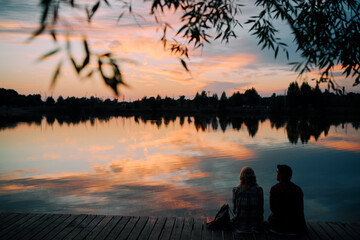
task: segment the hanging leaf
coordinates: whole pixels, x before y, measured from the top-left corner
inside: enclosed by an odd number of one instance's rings
[[[184,67],[186,71],[190,72],[185,61],[184,60],[180,58],[181,63],[183,67]]]
[[[41,23],[42,25],[46,25],[45,22],[47,18],[48,13],[50,4],[50,1],[43,1],[42,3],[44,6],[43,13],[41,19]]]
[[[59,47],[55,49],[50,51],[43,55],[39,58],[39,62],[41,60],[43,60],[55,54],[60,51],[61,48]]]
[[[50,34],[55,42],[57,42],[56,31],[53,29],[51,29],[50,32]]]
[[[53,24],[56,24],[58,19],[58,12],[59,4],[57,4],[54,6],[53,17]]]
[[[95,70],[91,70],[86,76],[86,78],[89,78],[93,75],[94,71]]]
[[[114,78],[113,76],[113,78],[109,78],[106,76],[105,75],[102,69],[103,62],[102,61],[100,57],[98,59],[98,68],[101,75],[106,85],[107,85],[112,88],[112,89],[117,96],[118,96],[117,84]]]
[[[91,20],[91,19],[99,7],[100,5],[100,1],[98,1],[92,8],[90,12],[86,7],[86,11],[88,18],[88,22],[92,21]]]
[[[85,37],[83,41],[84,45],[85,53],[86,55],[83,62],[81,69],[85,68],[88,63],[89,63],[90,59],[90,53],[88,45],[86,38]]]
[[[221,37],[222,33],[222,32],[218,34],[215,38],[215,40]]]
[[[80,68],[79,67],[72,56],[70,55],[69,54],[69,58],[72,64],[75,69],[75,70],[77,73],[78,75],[80,72]]]
[[[98,1],[93,7],[91,11],[92,15],[95,13],[100,5],[100,1]]]
[[[102,57],[111,57],[112,53],[110,52],[106,52],[108,53],[105,53],[99,56]]]
[[[45,25],[41,25],[39,29],[34,32],[27,40],[27,42],[31,41],[32,40],[42,33],[45,29],[46,27]]]
[[[110,2],[109,4],[108,0],[104,0],[104,1],[108,7],[111,7]]]
[[[62,66],[62,61],[60,61],[53,75],[51,83],[49,88],[52,89],[53,89],[56,83],[58,78],[60,75],[61,70]]]
[[[352,86],[354,87],[360,84],[360,77],[358,76],[355,80]]]
[[[117,24],[123,16],[124,14],[124,12],[122,12],[119,16],[117,20]]]

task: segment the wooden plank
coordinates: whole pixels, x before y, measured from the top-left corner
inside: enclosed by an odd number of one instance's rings
[[[144,217],[140,217],[140,218],[130,234],[127,239],[130,240],[137,240],[143,229],[148,220],[148,217],[142,216]]]
[[[60,217],[60,215],[58,214],[51,214],[53,215],[45,216],[47,217],[41,219],[38,223],[32,224],[28,231],[22,235],[17,236],[14,238],[22,239],[26,240],[31,238],[42,230],[48,225]]]
[[[155,217],[149,217],[149,218],[142,232],[141,233],[141,234],[138,239],[140,240],[144,240],[149,239],[151,233],[157,221],[157,218]]]
[[[12,213],[0,212],[0,220],[4,218],[10,214]]]
[[[117,238],[119,240],[126,240],[130,234],[137,222],[138,222],[139,218],[140,217],[135,217],[133,216],[126,225],[122,232],[120,234]]]
[[[186,220],[182,217],[177,217],[175,221],[175,222],[171,236],[170,240],[179,240],[181,236],[182,228],[183,230],[184,220]]]
[[[78,239],[83,239],[98,225],[105,216],[101,215],[95,215],[95,218],[86,226],[80,232],[76,237]]]
[[[203,226],[202,239],[205,240],[212,240],[212,231],[206,227],[207,219],[205,219],[207,218],[203,219]]]
[[[96,238],[97,236],[108,223],[113,217],[114,216],[105,216],[89,233],[86,237],[87,240],[92,240]]]
[[[340,228],[344,230],[347,234],[351,236],[352,239],[356,240],[360,239],[360,234],[357,234],[348,224],[340,222],[335,222],[337,223],[332,223],[338,225]]]
[[[126,216],[124,217],[122,217],[120,221],[117,223],[113,229],[106,238],[107,239],[112,239],[110,240],[116,239],[118,235],[119,235],[126,225],[130,219],[132,217]]]
[[[19,226],[13,231],[1,237],[3,239],[14,239],[14,237],[18,234],[23,232],[31,226],[34,222],[39,221],[44,215],[39,214],[35,214],[35,216],[27,221],[23,224]]]
[[[97,238],[100,239],[105,239],[110,233],[114,228],[119,221],[121,220],[122,216],[113,216],[113,217],[110,221],[102,230],[98,235]]]
[[[346,240],[353,240],[353,239],[349,234],[345,232],[343,228],[342,228],[338,225],[334,223],[330,222],[325,222],[327,223],[323,223],[327,225],[332,229],[333,229],[334,233],[335,231],[337,235],[341,237],[341,239]]]
[[[307,222],[307,228],[306,235],[309,240],[321,240],[320,238],[313,230]]]
[[[38,220],[33,220],[29,222],[29,223],[23,230],[19,231],[14,235],[13,234],[12,239],[24,239],[22,238],[28,234],[28,233],[32,231],[38,226],[46,220],[50,218],[53,215],[49,214],[40,214],[40,218],[36,219]]]
[[[195,218],[194,221],[194,225],[192,233],[192,238],[190,239],[195,240],[200,240],[202,239],[203,223],[203,219],[199,218]]]
[[[338,235],[334,229],[329,226],[329,225],[324,222],[318,222],[318,223],[330,237],[332,239],[341,239],[341,236]]]
[[[62,215],[43,229],[34,236],[35,239],[42,239],[54,229],[61,224],[68,218],[70,217],[70,214],[65,214],[67,215]]]
[[[14,213],[11,213],[7,214],[3,214],[5,215],[4,217],[0,219],[0,226],[4,226],[3,225],[3,224],[9,221],[14,217],[18,215],[19,214]],[[1,227],[0,228],[1,230]]]
[[[36,217],[36,215],[34,214],[29,214],[21,218],[20,219],[9,226],[1,231],[0,233],[0,237],[2,238],[6,235],[14,235],[15,232],[16,234],[16,229],[20,227],[24,224],[29,220],[32,218]]]
[[[169,240],[171,236],[176,219],[175,217],[168,217],[166,220],[166,222],[164,228],[160,237],[160,240]]]
[[[77,218],[77,215],[71,215],[67,218],[61,223],[48,233],[43,239],[44,240],[50,240],[54,239],[57,235],[69,225]]]
[[[187,240],[191,239],[192,232],[194,221],[194,219],[192,218],[185,218],[182,232],[181,236],[181,240]]]
[[[322,229],[318,223],[313,222],[309,222],[308,224],[312,229],[318,236],[321,240],[326,240],[330,239],[330,236]]]
[[[360,234],[360,225],[356,223],[354,223],[352,222],[347,224],[358,234]]]
[[[62,239],[116,239],[116,238],[129,240],[158,239],[210,240],[235,240],[230,231],[211,231],[206,228],[204,219],[182,218],[168,217],[170,218],[142,217],[134,217],[83,215],[18,214],[10,213],[6,214],[2,214],[3,218],[1,220],[7,227],[0,226],[3,229],[0,233],[0,238],[5,240],[8,239]],[[331,239],[354,240],[360,239],[360,223],[324,222],[309,222],[306,234],[290,238],[294,240],[323,240]],[[291,239],[282,236],[261,234],[258,233],[253,235],[240,235],[235,239],[274,240]]]
[[[81,215],[76,215],[74,220],[69,224],[60,232],[53,238],[53,240],[57,240],[65,238],[68,234],[72,231],[85,219],[87,215],[83,214],[79,214]]]
[[[7,221],[5,222],[1,225],[0,226],[0,232],[1,232],[5,229],[9,227],[13,224],[20,220],[22,218],[27,216],[29,214],[16,214],[16,215]]]
[[[74,239],[80,232],[86,228],[88,224],[89,224],[95,219],[96,215],[86,215],[84,219],[76,226],[70,230],[68,234],[63,238],[66,239]]]
[[[153,229],[152,230],[151,234],[150,234],[148,239],[151,240],[158,240],[160,236],[166,221],[166,218],[164,217],[159,217],[156,222]]]

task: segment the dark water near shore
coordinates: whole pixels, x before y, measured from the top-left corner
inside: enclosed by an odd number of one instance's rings
[[[360,221],[360,132],[356,123],[318,124],[307,121],[277,121],[252,119],[232,120],[213,118],[206,119],[184,118],[167,119],[160,118],[146,121],[132,117],[128,118],[114,117],[107,120],[93,119],[75,123],[44,119],[35,123],[8,124],[0,129],[0,211],[55,213],[79,213],[133,215],[179,216],[213,216],[221,204],[231,201],[231,188],[238,184],[238,176],[242,166],[252,166],[265,193],[265,219],[270,214],[268,202],[270,188],[275,182],[276,164],[288,164],[294,169],[293,181],[303,188],[304,194],[306,219],[313,220]]]

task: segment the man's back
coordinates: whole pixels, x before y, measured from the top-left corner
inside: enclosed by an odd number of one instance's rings
[[[303,205],[303,193],[300,187],[290,181],[285,181],[277,184],[272,187],[270,193],[270,208],[273,214],[269,217],[269,221],[270,227],[277,231],[288,232],[300,232],[306,229],[306,225],[304,216]]]

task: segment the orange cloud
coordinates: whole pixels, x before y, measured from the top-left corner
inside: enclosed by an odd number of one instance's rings
[[[327,141],[322,141],[318,143],[328,148],[339,150],[347,151],[360,152],[360,146],[359,142],[351,142],[344,140],[325,140]]]
[[[108,151],[113,149],[116,147],[113,145],[94,145],[87,147],[83,148],[79,148],[80,153],[81,152],[85,152],[87,151],[92,153],[99,152]]]
[[[143,141],[143,142],[133,145],[134,148],[152,148],[156,147],[173,150],[180,149],[187,151],[195,152],[200,155],[205,156],[210,156],[214,157],[223,158],[246,159],[252,158],[255,156],[255,152],[251,150],[246,148],[242,145],[232,142],[227,139],[223,138],[219,139],[210,139],[207,135],[199,133],[194,135],[193,131],[186,129],[180,129],[180,130],[171,132],[164,138],[156,140]]]
[[[61,155],[60,154],[56,154],[46,153],[42,155],[43,160],[44,159],[48,159],[51,160],[60,159],[61,157]]]

